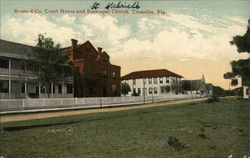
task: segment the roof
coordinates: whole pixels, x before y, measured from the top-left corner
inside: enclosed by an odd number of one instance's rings
[[[122,77],[122,80],[134,79],[145,78],[149,78],[162,77],[166,77],[170,76],[182,78],[183,77],[179,75],[168,70],[164,69],[156,69],[154,70],[148,70],[140,71],[132,72]]]
[[[28,59],[28,57],[35,56],[36,52],[35,50],[36,48],[32,46],[22,44],[8,41],[0,39],[0,57],[12,58],[17,59]]]
[[[202,80],[200,79],[196,80],[182,80],[182,81],[183,84],[187,83],[193,86],[192,87],[193,90],[200,89],[200,88],[202,84]]]

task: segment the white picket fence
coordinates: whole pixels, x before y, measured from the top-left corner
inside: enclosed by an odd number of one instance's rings
[[[167,95],[163,96],[148,96],[142,97],[144,96],[132,97],[109,97],[87,98],[52,98],[54,99],[49,98],[27,99],[1,99],[0,102],[0,112],[3,113],[7,111],[18,111],[36,109],[51,109],[60,108],[64,109],[71,108],[99,108],[103,107],[120,106],[128,105],[141,104],[158,102],[167,101],[171,101],[188,99],[201,97],[202,96],[180,95]]]

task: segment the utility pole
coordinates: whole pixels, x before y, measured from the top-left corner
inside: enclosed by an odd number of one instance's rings
[[[230,82],[232,81],[229,81],[229,92],[231,98],[231,86]]]
[[[192,89],[193,91],[192,86],[192,80],[190,80],[191,84],[191,95],[193,99],[193,96]]]
[[[143,76],[143,99],[145,105],[145,78]]]
[[[154,88],[152,88],[152,104],[154,100],[153,99]]]

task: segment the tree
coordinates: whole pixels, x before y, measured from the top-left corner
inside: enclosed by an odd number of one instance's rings
[[[235,60],[230,63],[231,65],[232,71],[230,72],[225,73],[224,76],[225,79],[231,79],[231,85],[233,85],[233,86],[238,84],[238,79],[241,78],[242,78],[242,85],[249,86],[250,86],[250,58],[246,59],[241,59],[237,61],[235,61]],[[231,41],[230,42],[231,45],[236,45],[238,53],[250,53],[250,18],[248,21],[248,25],[246,33],[242,36],[238,35],[232,38],[234,39]]]
[[[187,80],[186,81],[182,81],[182,82],[181,86],[183,91],[190,91],[191,89],[191,81]]]
[[[96,89],[99,82],[100,84],[100,80],[101,81],[99,76],[89,71],[88,71],[82,75],[83,83],[83,84],[87,89],[91,97],[96,93]]]
[[[125,83],[127,82],[122,82],[121,85],[121,92],[125,97],[128,93],[129,92],[131,91],[129,84]]]
[[[47,95],[48,93],[48,98],[50,97],[50,93],[51,85],[55,83],[61,82],[66,80],[69,75],[71,75],[72,67],[67,63],[67,59],[68,55],[65,55],[61,53],[60,52],[61,45],[59,44],[55,44],[51,37],[45,37],[44,35],[40,34],[39,33],[37,40],[36,39],[37,43],[35,50],[37,53],[35,57],[31,58],[30,59],[29,61],[30,65],[36,73],[37,75],[37,80],[41,85],[46,87]]]
[[[92,67],[88,66],[85,67],[87,67],[86,71],[82,74],[78,71],[75,72],[75,81],[76,89],[75,87],[76,96],[79,97],[87,96],[87,94],[84,95],[85,92],[87,91],[90,97],[93,97],[96,93],[97,86],[100,86],[104,81],[105,80],[101,78],[101,76],[95,73],[94,72]]]

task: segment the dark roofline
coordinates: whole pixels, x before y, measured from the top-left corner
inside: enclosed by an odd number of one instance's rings
[[[152,69],[154,70],[149,70],[135,71],[123,76],[122,79],[122,80],[137,79],[142,78],[146,78],[163,77],[170,76],[182,78],[184,77],[173,72],[166,69]]]
[[[190,82],[193,81],[191,82],[196,81],[201,81],[201,79],[197,79],[193,80],[182,80],[184,83],[186,81]]]
[[[0,42],[2,42],[2,41],[10,43],[15,44],[21,45],[27,47],[34,47],[35,48],[37,46],[33,46],[25,44],[15,42],[2,39],[0,39]]]
[[[30,57],[35,56],[37,47],[25,44],[23,44],[6,40],[0,39],[0,47],[1,51],[0,56],[2,57],[16,59],[27,60],[29,56]]]

